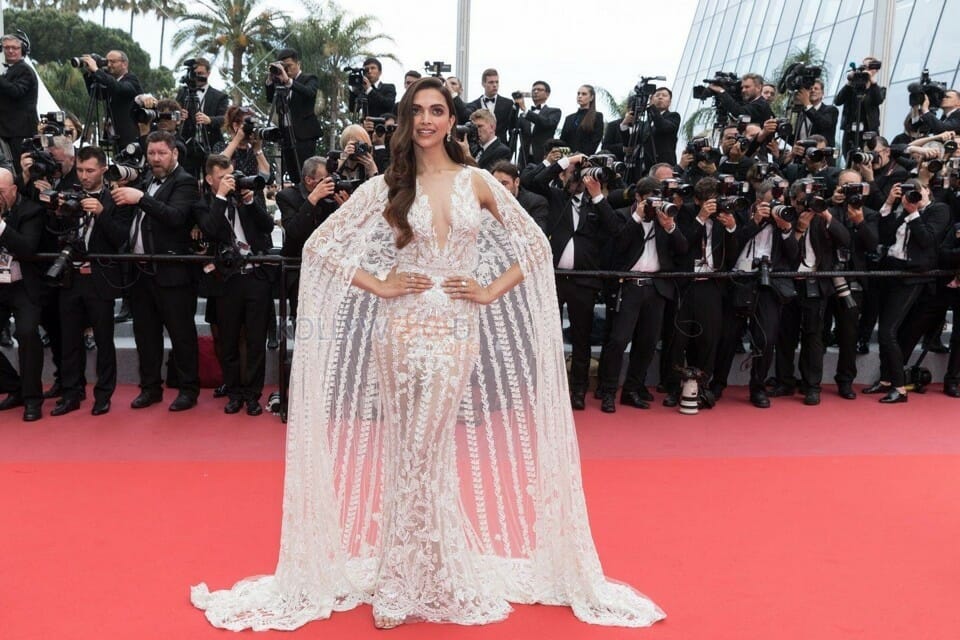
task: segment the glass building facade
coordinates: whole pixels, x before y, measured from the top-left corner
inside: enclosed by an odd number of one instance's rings
[[[767,82],[777,83],[779,78],[772,77],[788,55],[814,45],[825,60],[825,103],[833,103],[833,97],[845,82],[850,62],[860,63],[865,56],[874,55],[882,60],[881,84],[888,86],[881,134],[890,137],[903,130],[903,121],[909,110],[907,85],[918,80],[923,69],[927,68],[933,80],[945,82],[948,88],[957,88],[960,81],[960,49],[956,35],[960,20],[960,0],[700,0],[676,76],[673,107],[685,119],[696,110],[713,103],[696,100],[692,95],[692,88],[719,71],[762,74]]]

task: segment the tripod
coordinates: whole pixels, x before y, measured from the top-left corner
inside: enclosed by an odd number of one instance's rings
[[[280,132],[280,145],[281,149],[278,174],[280,179],[280,187],[283,187],[283,177],[289,169],[289,160],[293,160],[297,173],[299,172],[300,162],[293,133],[288,100],[290,88],[285,86],[276,86],[270,112],[268,116],[268,121],[272,121],[275,114]]]
[[[516,165],[520,170],[528,163],[528,146],[529,142],[526,137],[519,122],[519,105],[515,102],[512,108],[511,120],[514,124],[509,131],[508,147],[510,148],[511,156],[516,158]]]
[[[108,126],[104,125],[101,132],[101,112],[100,103],[104,102],[104,117],[109,119],[109,99],[103,95],[106,87],[95,80],[88,86],[88,103],[85,114],[84,124],[80,139],[81,145],[90,146],[97,146],[105,150],[109,146],[113,146],[117,139],[116,135],[107,135]],[[111,122],[110,129],[114,128]]]
[[[196,122],[197,115],[200,110],[200,102],[197,89],[188,85],[184,105],[188,113],[186,119],[180,126],[180,133],[185,145],[188,157],[184,164],[199,167],[198,178],[205,173],[204,158],[209,154],[210,148],[207,130],[205,126],[198,126]]]
[[[649,167],[647,163],[646,152],[646,144],[652,136],[652,126],[648,119],[649,100],[656,90],[651,80],[665,80],[664,75],[654,77],[641,77],[640,81],[634,88],[634,92],[629,101],[628,111],[633,112],[634,122],[626,147],[631,149],[629,156],[625,155],[626,175],[628,182],[632,183],[641,177]],[[654,147],[651,165],[656,163],[656,151]]]

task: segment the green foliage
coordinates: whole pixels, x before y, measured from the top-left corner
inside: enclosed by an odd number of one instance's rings
[[[386,34],[373,32],[377,21],[375,17],[369,15],[351,16],[332,1],[325,4],[307,1],[307,18],[292,23],[290,36],[287,45],[295,48],[300,52],[302,66],[307,72],[317,74],[319,82],[319,91],[317,108],[318,116],[326,132],[329,148],[335,148],[335,140],[344,126],[350,123],[348,112],[347,74],[342,70],[348,66],[359,66],[365,57],[375,57],[381,60],[399,60],[391,53],[379,53],[372,50],[372,46],[379,41],[394,43],[393,39]]]
[[[78,116],[81,120],[85,118],[89,100],[88,93],[81,72],[67,63],[50,62],[36,66],[38,74],[62,110],[69,111]]]

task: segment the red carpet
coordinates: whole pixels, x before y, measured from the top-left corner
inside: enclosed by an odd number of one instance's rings
[[[753,410],[737,390],[714,410],[689,418],[657,406],[649,412],[621,409],[611,417],[593,408],[578,416],[588,502],[596,543],[608,574],[637,586],[665,609],[669,619],[646,630],[596,628],[579,622],[566,609],[520,606],[507,622],[482,628],[416,625],[388,632],[399,638],[517,638],[810,639],[850,638],[879,639],[956,638],[960,632],[960,550],[960,433],[955,416],[960,404],[938,393],[912,397],[907,405],[881,408],[869,397],[851,403],[827,396],[821,408],[805,408],[797,398],[772,411]],[[125,408],[134,391],[127,387],[118,393],[110,421],[90,418],[86,411],[26,426],[13,413],[0,414],[0,637],[4,639],[223,638],[188,601],[189,585],[202,580],[219,589],[240,577],[273,571],[279,535],[283,428],[274,417],[223,416],[220,402],[205,398],[197,410],[173,417],[162,405],[136,413]],[[290,637],[361,638],[384,636],[373,628],[369,607],[308,625]]]

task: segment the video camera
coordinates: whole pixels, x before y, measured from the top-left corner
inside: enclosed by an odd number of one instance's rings
[[[579,176],[581,180],[586,177],[590,177],[601,183],[605,184],[615,180],[618,175],[623,176],[626,171],[626,167],[625,163],[618,161],[614,155],[610,154],[598,154],[590,156],[584,158],[580,165],[579,172]]]
[[[709,85],[719,85],[737,102],[742,101],[742,86],[740,78],[734,72],[728,72],[718,71],[713,78],[708,78],[701,81],[705,84],[693,87],[693,98],[700,100],[705,100],[716,96],[717,94],[709,88]]]
[[[451,70],[451,65],[442,61],[424,61],[424,70],[433,77],[440,77],[444,73],[449,73]]]
[[[347,75],[347,83],[351,91],[355,93],[363,93],[364,87],[365,73],[363,67],[356,67],[347,66],[343,70]]]
[[[184,61],[182,66],[186,69],[184,75],[180,78],[179,82],[191,91],[196,91],[198,87],[196,72],[196,59],[191,58]]]
[[[931,80],[928,69],[923,69],[920,81],[909,84],[907,88],[909,95],[909,105],[912,107],[918,107],[922,105],[926,97],[929,102],[929,108],[932,110],[939,108],[945,95],[947,87],[945,83]]]
[[[64,135],[66,122],[65,112],[61,111],[44,113],[40,115],[40,131],[42,135]]]
[[[872,60],[865,65],[856,66],[855,63],[850,63],[851,70],[846,77],[848,82],[856,92],[861,93],[866,92],[868,83],[871,81],[871,76],[870,71],[876,71],[881,69],[881,61],[876,60]]]
[[[86,73],[88,71],[82,60],[83,56],[88,56],[93,59],[97,67],[101,69],[107,67],[107,59],[95,53],[90,53],[88,54],[81,54],[80,56],[72,57],[69,61],[72,67],[76,68],[80,68]]]
[[[796,62],[787,67],[782,76],[777,86],[778,93],[794,92],[803,89],[811,90],[822,74],[822,68],[818,66],[809,66],[800,62]]]

